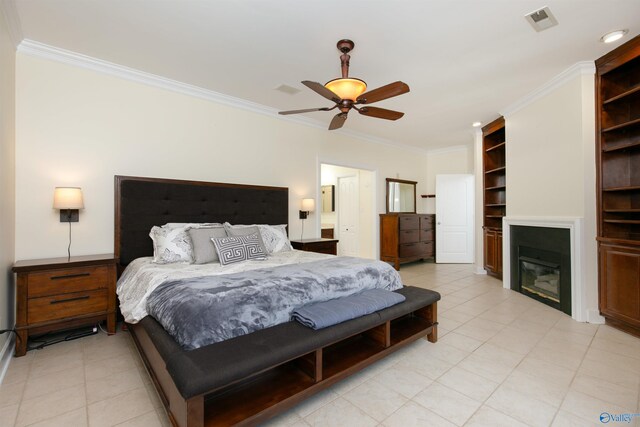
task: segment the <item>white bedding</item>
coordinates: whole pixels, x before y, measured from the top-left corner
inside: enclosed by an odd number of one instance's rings
[[[152,262],[152,257],[138,258],[129,264],[118,281],[117,286],[117,292],[120,302],[120,309],[127,323],[137,323],[148,314],[146,308],[147,298],[155,288],[168,280],[191,278],[201,276],[230,274],[263,268],[275,267],[281,265],[298,264],[333,257],[333,255],[329,255],[295,250],[273,253],[265,261],[258,261],[252,260],[223,266],[219,263],[201,264],[157,264]]]

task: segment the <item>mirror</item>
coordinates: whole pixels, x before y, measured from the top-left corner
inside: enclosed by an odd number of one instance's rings
[[[387,213],[416,213],[416,181],[410,181],[397,179],[387,178],[387,198]]]
[[[322,202],[322,212],[324,213],[335,212],[335,185],[325,185],[321,186],[321,190],[322,194],[321,198]]]

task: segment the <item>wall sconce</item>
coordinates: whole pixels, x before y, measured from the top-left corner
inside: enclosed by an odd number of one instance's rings
[[[314,211],[315,207],[315,199],[312,199],[308,198],[306,199],[302,199],[300,214],[299,218],[302,219],[306,219],[311,211]]]
[[[306,199],[302,199],[301,208],[299,212],[299,217],[302,221],[301,236],[301,240],[303,239],[304,227],[304,221],[308,216],[310,212],[314,211],[315,207],[315,199],[308,198]]]
[[[71,222],[79,222],[79,209],[84,209],[83,198],[81,188],[77,187],[56,187],[54,191],[54,198],[53,209],[60,209],[60,222],[69,222],[69,228],[68,260],[70,260],[71,232]]]

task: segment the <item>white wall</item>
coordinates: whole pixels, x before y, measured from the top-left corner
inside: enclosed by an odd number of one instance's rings
[[[430,151],[427,154],[427,170],[426,193],[418,193],[418,198],[422,194],[435,194],[436,179],[436,175],[441,174],[464,174],[473,173],[474,169],[474,165],[473,161],[474,157],[473,150],[472,134],[470,132],[469,137],[469,144],[465,145]],[[435,203],[437,203],[437,198],[429,198],[422,201],[424,213],[435,213]]]
[[[0,312],[0,329],[11,329],[14,325],[15,294],[11,269],[14,259],[15,234],[14,230],[15,210],[15,106],[14,98],[15,90],[15,49],[8,32],[5,18],[0,7],[0,152]],[[2,359],[2,350],[9,336],[5,334],[0,336],[0,359]],[[2,368],[0,364],[0,379],[2,375]]]
[[[337,164],[360,164],[377,171],[377,193],[384,194],[384,178],[399,175],[419,182],[418,194],[425,192],[426,170],[426,153],[369,142],[196,98],[89,70],[19,53],[17,57],[16,102],[16,236],[15,255],[17,259],[64,256],[67,243],[67,229],[51,206],[54,187],[67,185],[82,186],[85,199],[85,208],[80,214],[80,222],[73,224],[72,255],[113,252],[113,176],[117,174],[283,186],[289,186],[290,201],[289,214],[292,237],[300,234],[298,215],[301,198],[314,197],[319,205],[318,159],[328,159]],[[384,196],[377,199],[377,212],[384,212]],[[316,212],[311,215],[308,223],[319,223]]]
[[[595,157],[595,124],[594,75],[577,73],[573,77],[550,92],[519,110],[506,116],[506,154],[507,216],[575,216],[584,218],[585,233],[584,237],[587,272],[585,282],[587,289],[588,308],[597,311],[598,302],[597,285],[596,204]]]

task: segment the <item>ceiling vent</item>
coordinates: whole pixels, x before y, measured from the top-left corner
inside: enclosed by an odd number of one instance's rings
[[[284,84],[283,84],[278,87],[275,90],[291,95],[294,95],[302,91],[301,90]]]
[[[525,18],[537,32],[541,32],[558,24],[557,20],[548,7],[543,8],[535,11],[525,15]]]

